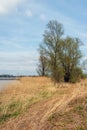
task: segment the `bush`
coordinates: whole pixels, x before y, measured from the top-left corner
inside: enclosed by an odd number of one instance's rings
[[[83,76],[82,70],[80,68],[77,68],[73,69],[73,70],[70,77],[70,82],[74,83],[80,80]]]
[[[52,74],[52,79],[55,83],[59,82],[64,81],[64,73],[62,69],[63,68],[59,68],[57,69],[53,69]]]

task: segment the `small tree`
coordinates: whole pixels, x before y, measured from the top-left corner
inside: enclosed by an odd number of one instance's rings
[[[47,60],[45,56],[44,50],[41,45],[39,48],[40,57],[39,55],[39,61],[38,65],[37,72],[39,75],[40,76],[47,76]]]
[[[58,53],[60,62],[62,67],[64,71],[64,78],[65,82],[67,82],[71,81],[74,74],[74,73],[78,73],[74,75],[80,74],[82,74],[78,72],[81,72],[81,69],[79,65],[80,59],[82,55],[81,56],[81,52],[79,48],[79,47],[81,43],[81,42],[78,38],[74,38],[68,37],[66,38],[62,40],[61,39],[60,45],[58,49]],[[78,76],[79,78],[79,75]],[[75,79],[75,76],[74,77]]]
[[[74,68],[72,72],[71,71],[70,80],[69,81],[73,83],[77,82],[78,81],[82,78],[83,78],[83,73],[81,68],[77,67],[78,68]]]

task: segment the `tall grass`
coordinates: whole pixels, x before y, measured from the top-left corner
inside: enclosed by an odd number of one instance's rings
[[[14,82],[10,85],[4,90],[0,93],[0,121],[1,123],[9,119],[10,118],[14,118],[27,111],[31,106],[32,105],[42,100],[46,99],[50,97],[55,93],[56,93],[56,89],[57,88],[53,87],[53,84],[49,78],[45,78],[44,76],[44,78],[40,77],[35,78],[29,77],[31,78],[21,78],[20,81],[18,81]]]
[[[52,98],[56,98],[61,99],[57,102],[55,102],[54,106],[47,111],[46,115],[44,115],[43,119],[48,116],[56,110],[57,107],[60,111],[60,109],[65,108],[66,104],[71,101],[75,98],[82,94],[87,93],[87,80],[85,80],[75,84],[61,83],[54,86],[54,83],[49,79],[51,78],[41,77],[26,77],[22,78],[18,81],[16,81],[11,84],[5,89],[1,92],[0,93],[0,122],[1,124],[6,121],[10,119],[11,118],[15,118],[21,114],[23,114],[27,111],[28,111],[31,106],[43,100],[48,100]]]

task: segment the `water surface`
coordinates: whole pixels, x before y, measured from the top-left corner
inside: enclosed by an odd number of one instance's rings
[[[0,80],[0,91],[4,89],[6,87],[11,83],[15,81],[13,80]]]

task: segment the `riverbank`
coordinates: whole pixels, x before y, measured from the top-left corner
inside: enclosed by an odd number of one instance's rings
[[[54,86],[54,83],[49,79],[51,78],[41,77],[27,77],[25,78],[21,78],[19,82],[16,81],[3,91],[0,94],[0,121],[1,127],[0,125],[0,130],[29,130],[57,130],[62,130],[66,129],[79,130],[81,129],[86,130],[87,126],[87,107],[86,109],[87,101],[87,80],[84,80],[78,83],[74,84],[62,83],[57,84],[59,85]]]

